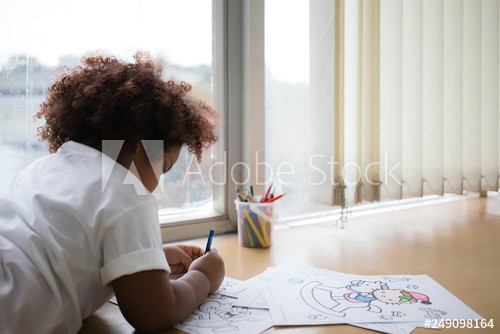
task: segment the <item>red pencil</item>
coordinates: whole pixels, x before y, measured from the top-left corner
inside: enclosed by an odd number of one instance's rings
[[[285,193],[283,194],[268,200],[263,203],[271,203],[279,199],[285,195],[287,194]]]
[[[267,200],[267,196],[268,196],[273,184],[272,182],[268,189],[265,195],[262,199],[262,202],[265,202]]]

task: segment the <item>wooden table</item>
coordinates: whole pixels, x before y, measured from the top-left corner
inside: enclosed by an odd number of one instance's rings
[[[438,282],[486,319],[494,319],[495,329],[474,330],[474,332],[500,333],[500,290],[497,286],[500,275],[500,197],[470,199],[389,212],[350,219],[348,230],[338,230],[334,224],[311,225],[274,231],[272,248],[268,249],[251,249],[239,247],[236,235],[215,237],[213,245],[225,260],[227,276],[244,280],[261,273],[268,267],[287,262],[344,272],[368,275],[395,274],[427,274]],[[93,315],[86,319],[80,333],[131,333],[135,330],[123,318],[117,306],[107,303]],[[267,332],[308,333],[361,333],[370,331],[346,325],[273,328]],[[206,239],[198,239],[190,242],[204,247]],[[431,332],[419,327],[414,333]],[[180,333],[181,331],[170,329],[165,333]],[[452,330],[446,329],[438,333],[445,333]]]

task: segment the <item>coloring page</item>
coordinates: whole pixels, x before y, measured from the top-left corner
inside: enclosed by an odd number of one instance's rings
[[[262,274],[243,282],[227,277],[217,292],[222,295],[235,298],[234,302],[236,306],[254,308],[268,309],[263,290],[264,282],[260,283],[259,278]]]
[[[341,274],[320,269],[295,266],[289,267],[285,270],[278,268],[275,277],[265,279],[267,287],[265,291],[267,300],[275,325],[303,325],[345,323],[384,322],[416,322],[422,324],[428,319],[483,319],[436,282],[426,275],[408,276],[399,275],[385,276],[365,276],[346,274]]]
[[[226,277],[223,283],[217,292],[219,294],[229,297],[235,298],[235,305],[241,307],[258,308],[267,309],[267,303],[263,291],[263,284],[256,285],[256,281],[250,281],[254,283],[251,284]]]
[[[350,325],[385,333],[394,334],[409,334],[418,327],[415,324],[411,323],[351,323]]]
[[[239,332],[246,333],[259,333],[273,326],[269,310],[259,309],[250,309],[246,307],[239,307],[234,304],[236,298],[216,293],[209,295],[207,299],[189,316],[181,322],[175,325],[174,327],[189,333],[203,334],[208,333],[217,333],[222,332],[235,333]],[[246,290],[246,286],[239,281],[226,277],[221,287],[230,287],[230,289],[222,289],[223,292],[233,291],[242,291]]]
[[[260,274],[253,277],[244,281],[245,284],[259,286],[263,288],[265,287],[265,281],[262,280],[262,278],[269,277],[274,277],[278,271],[278,269],[274,267],[267,267],[265,271]],[[297,267],[296,265],[288,264],[286,264],[288,269],[288,267]],[[286,270],[286,268],[283,269]]]
[[[236,298],[243,292],[247,289],[247,284],[243,283],[243,282],[226,276],[223,282],[219,288],[215,293],[217,293],[226,296]]]
[[[388,333],[393,334],[408,334],[415,330],[417,326],[416,326],[411,323],[407,324],[403,323],[360,323],[358,324],[349,324],[351,325],[380,332]]]
[[[278,268],[270,267],[268,268],[261,274],[251,278],[245,281],[248,285],[256,287],[254,290],[249,289],[248,291],[240,295],[238,299],[234,303],[240,306],[246,306],[250,308],[269,308],[263,291],[258,295],[256,295],[257,287],[262,288],[266,287],[264,277],[275,277],[276,275],[280,277],[310,277],[312,274],[314,277],[321,276],[331,277],[339,273],[321,269],[303,267],[296,265],[287,263],[276,267]],[[349,323],[352,325],[381,332],[396,334],[407,334],[412,332],[417,326],[417,324],[411,323],[369,323],[357,324]]]
[[[268,306],[263,289],[258,286],[248,286],[248,289],[239,295],[237,299],[234,302],[236,306],[246,307],[251,308],[268,309]]]
[[[276,267],[268,267],[265,272],[244,282],[265,288],[265,282],[264,277],[275,277],[275,276],[288,278],[297,277],[305,278],[312,277],[334,277],[338,275],[346,275],[342,273],[317,268],[303,267],[295,264],[285,263]],[[376,331],[393,334],[407,334],[412,332],[420,323],[376,323],[363,323],[361,324],[353,323],[348,324]],[[267,301],[264,294],[263,298],[267,305]]]

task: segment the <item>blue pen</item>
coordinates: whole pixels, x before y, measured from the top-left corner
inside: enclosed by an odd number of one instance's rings
[[[212,242],[215,232],[215,230],[211,229],[209,233],[209,234],[206,247],[205,251],[204,255],[205,254],[209,251],[210,251]]]

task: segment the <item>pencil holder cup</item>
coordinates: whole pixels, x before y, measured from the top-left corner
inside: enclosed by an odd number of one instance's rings
[[[276,216],[273,210],[273,203],[242,202],[235,199],[235,203],[237,211],[237,221],[239,245],[244,247],[259,248],[269,248],[271,245],[272,238],[271,240],[273,226],[276,221]]]

